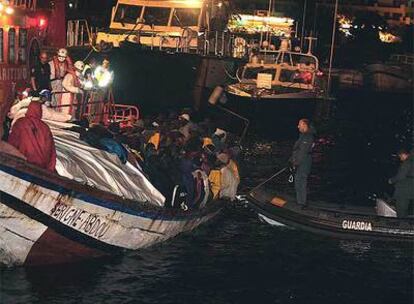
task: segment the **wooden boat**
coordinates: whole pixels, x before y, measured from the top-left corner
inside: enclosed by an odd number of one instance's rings
[[[259,189],[250,193],[247,197],[250,205],[258,214],[261,219],[274,226],[285,225],[311,232],[340,238],[363,239],[378,239],[392,241],[414,241],[414,218],[407,218],[401,219],[394,217],[378,216],[374,207],[348,207],[331,204],[313,203],[304,209],[297,205],[293,199],[285,199],[275,195],[270,191]],[[376,204],[387,204],[382,200],[378,200]]]
[[[223,202],[212,202],[206,207],[198,210],[186,211],[155,206],[147,202],[139,202],[124,199],[118,196],[45,171],[11,155],[0,153],[0,257],[3,263],[10,265],[37,265],[72,262],[87,258],[100,257],[140,249],[168,239],[182,232],[191,230],[219,213],[223,206]]]

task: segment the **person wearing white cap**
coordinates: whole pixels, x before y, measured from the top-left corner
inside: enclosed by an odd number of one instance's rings
[[[66,74],[62,81],[62,85],[65,92],[62,96],[61,103],[61,112],[68,114],[74,115],[77,109],[78,101],[80,101],[77,95],[81,94],[83,93],[82,86],[83,80],[83,76],[82,72],[84,68],[84,63],[81,61],[76,61],[74,65],[76,71],[72,71]]]
[[[191,132],[195,130],[196,126],[191,122],[190,115],[186,113],[182,114],[178,117],[178,118],[181,123],[181,128],[180,126],[179,131],[184,135],[186,142],[191,136]]]
[[[73,69],[72,61],[68,55],[68,51],[64,48],[60,48],[56,54],[49,63],[50,69],[50,80],[51,84],[52,92],[55,92],[54,97],[51,104],[56,105],[60,104],[62,96],[62,94],[58,93],[63,91],[62,81],[64,77],[69,71]]]

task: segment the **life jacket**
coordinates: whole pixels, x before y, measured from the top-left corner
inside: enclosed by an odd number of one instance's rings
[[[54,78],[50,80],[52,81],[57,80],[62,80],[66,73],[67,73],[73,70],[73,66],[72,61],[69,56],[65,58],[67,59],[63,62],[65,67],[65,72],[62,77],[60,68],[61,66],[61,62],[59,61],[57,56],[54,56],[52,60],[54,68]]]
[[[204,137],[203,140],[203,146],[202,146],[203,148],[209,145],[213,145],[213,142],[211,138],[209,137]]]
[[[151,136],[148,141],[148,143],[152,143],[154,146],[156,150],[158,150],[160,142],[160,132],[157,132]]]
[[[215,199],[219,197],[219,193],[221,188],[221,174],[220,170],[214,169],[212,169],[209,174],[208,178],[210,182],[210,188],[213,194],[213,199]]]

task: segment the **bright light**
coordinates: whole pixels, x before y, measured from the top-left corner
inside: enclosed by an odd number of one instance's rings
[[[46,19],[41,17],[42,18],[39,18],[38,22],[38,26],[41,28],[45,28],[47,24],[47,20]]]
[[[14,13],[14,9],[10,7],[6,7],[5,11],[7,15],[8,14],[10,15]]]
[[[97,82],[99,87],[106,87],[113,82],[113,72],[103,68],[102,66],[98,66],[93,73],[93,77],[95,78]]]
[[[193,7],[197,8],[202,6],[203,2],[202,0],[174,0],[171,2],[179,4],[184,4],[184,5],[189,7]]]
[[[224,3],[220,2],[216,5],[220,8],[224,5],[222,4]]]
[[[1,12],[4,8],[3,4],[1,2],[0,4],[0,10]]]
[[[242,14],[232,16],[229,21],[228,28],[232,31],[238,31],[250,33],[267,32],[272,32],[276,35],[280,36],[281,35],[290,36],[291,29],[293,25],[294,20],[290,18],[277,17],[269,16],[261,16]]]

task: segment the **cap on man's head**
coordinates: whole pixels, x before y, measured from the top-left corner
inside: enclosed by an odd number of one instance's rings
[[[189,114],[183,114],[178,117],[181,118],[187,121],[190,121],[190,117]]]

